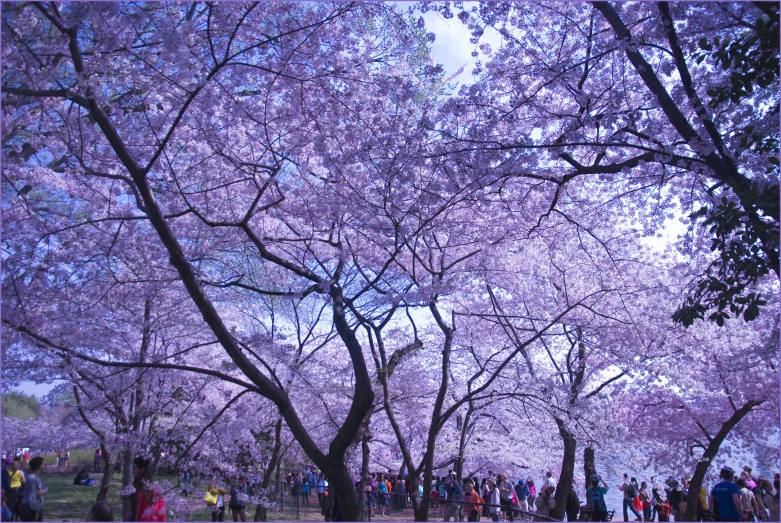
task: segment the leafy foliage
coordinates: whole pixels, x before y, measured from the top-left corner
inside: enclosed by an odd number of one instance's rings
[[[2,393],[2,415],[4,416],[17,418],[24,421],[32,419],[37,419],[40,414],[40,402],[35,396],[17,392]]]

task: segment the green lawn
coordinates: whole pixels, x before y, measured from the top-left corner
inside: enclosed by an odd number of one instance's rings
[[[45,497],[44,506],[44,521],[83,521],[96,498],[102,473],[94,473],[90,475],[96,482],[94,486],[86,487],[73,485],[74,474],[70,473],[66,474],[52,471],[43,474],[43,480],[48,488],[48,493]],[[114,511],[114,521],[121,521],[122,504],[119,496],[122,474],[114,473],[108,500]],[[190,496],[193,511],[192,521],[211,521],[211,514],[203,501],[206,485],[201,486],[203,493]],[[158,478],[161,482],[166,478],[175,484],[176,478],[161,474]],[[254,506],[248,506],[247,513],[250,521],[254,513]],[[276,519],[275,516],[282,516],[277,513],[269,512],[270,519]],[[233,519],[226,512],[227,520]],[[175,519],[169,514],[169,519]],[[282,517],[278,519],[288,519]]]
[[[44,507],[43,512],[45,521],[84,521],[91,506],[95,502],[99,487],[97,485],[90,487],[77,486],[73,485],[74,474],[44,474],[43,479],[48,489],[48,493],[44,499]],[[121,521],[121,514],[122,506],[121,501],[116,493],[118,489],[113,489],[109,496],[109,500],[114,510],[115,520]],[[115,474],[113,478],[118,488],[121,484],[121,474]],[[98,475],[92,475],[93,478],[99,481]]]

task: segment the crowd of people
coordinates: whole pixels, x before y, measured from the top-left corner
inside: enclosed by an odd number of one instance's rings
[[[703,486],[696,493],[690,490],[689,479],[669,477],[663,485],[651,479],[651,486],[625,474],[623,483],[615,485],[623,496],[623,520],[628,523],[631,513],[637,522],[660,521],[682,521],[691,503],[696,503],[696,521],[779,521],[779,474],[775,474],[773,482],[755,476],[747,465],[739,475],[727,466],[720,471],[720,480],[708,493]],[[482,518],[494,521],[550,521],[556,505],[557,482],[550,470],[537,485],[533,478],[510,480],[505,474],[460,479],[450,470],[446,476],[435,477],[430,494],[432,510],[439,513],[444,521],[478,521]],[[3,463],[2,484],[2,521],[43,521],[43,501],[48,490],[41,476],[45,466],[43,457],[21,455]],[[364,483],[356,481],[368,517],[388,516],[392,510],[403,511],[411,507],[413,483],[419,497],[423,497],[423,478],[411,478],[407,475],[377,472],[369,474]],[[124,521],[156,522],[167,520],[165,500],[149,469],[150,461],[137,456],[133,461],[133,486],[126,512],[121,516]],[[329,484],[326,475],[311,466],[302,471],[288,472],[281,487],[282,493],[291,496],[296,507],[315,506],[309,495],[315,493],[321,514],[334,521],[340,520],[337,499],[329,494]],[[224,521],[226,508],[230,509],[234,522],[246,520],[246,501],[253,488],[243,476],[236,476],[224,483],[209,482],[204,499],[213,521]],[[592,474],[582,503],[574,485],[565,497],[564,513],[568,521],[610,521],[616,512],[609,510],[604,497],[611,488],[600,475]],[[109,503],[99,502],[90,509],[86,521],[113,521],[113,514]],[[91,481],[85,467],[81,469],[73,484],[84,485]],[[189,491],[189,472],[185,470],[182,477],[184,494]],[[59,469],[67,459],[67,453],[56,456]]]

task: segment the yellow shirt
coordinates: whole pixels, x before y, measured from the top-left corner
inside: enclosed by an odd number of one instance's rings
[[[10,488],[14,489],[15,488],[20,488],[22,479],[22,472],[18,470],[16,471],[9,471],[10,481]]]

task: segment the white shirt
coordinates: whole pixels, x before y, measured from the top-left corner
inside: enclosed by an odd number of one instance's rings
[[[556,483],[555,479],[551,476],[552,477],[546,477],[544,484],[547,486],[553,487],[555,488],[556,487]]]

